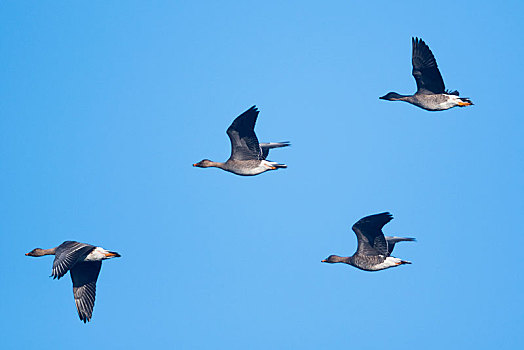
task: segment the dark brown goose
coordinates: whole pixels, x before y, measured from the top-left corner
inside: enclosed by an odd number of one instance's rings
[[[444,81],[438,68],[436,60],[432,52],[422,39],[416,38],[412,38],[412,64],[413,68],[412,73],[416,81],[417,87],[417,92],[412,95],[401,95],[395,92],[391,92],[379,98],[391,101],[404,101],[429,111],[437,111],[446,110],[456,106],[463,107],[473,105],[469,98],[461,98],[458,91],[446,91]]]
[[[95,300],[97,279],[101,268],[102,260],[104,260],[116,257],[121,257],[118,253],[106,250],[102,248],[87,244],[73,241],[66,241],[55,248],[47,249],[35,248],[25,256],[39,257],[47,255],[55,255],[52,270],[52,274],[53,278],[61,279],[69,270],[72,279],[75,302],[79,317],[85,323],[91,320]]]
[[[408,238],[389,236],[384,236],[382,229],[385,224],[392,220],[393,216],[387,212],[371,215],[363,218],[354,224],[352,228],[357,237],[358,245],[356,253],[350,257],[342,257],[335,255],[331,255],[321,262],[330,263],[345,263],[366,271],[377,271],[405,264],[411,264],[411,262],[396,258],[391,256],[395,244],[402,241],[414,241],[414,238]]]
[[[236,118],[227,130],[227,134],[231,142],[231,154],[229,159],[225,162],[216,162],[206,159],[192,165],[203,168],[216,167],[235,174],[245,176],[257,175],[269,170],[275,170],[281,168],[287,168],[287,165],[266,160],[270,149],[290,146],[289,142],[261,143],[260,144],[254,131],[255,124],[259,113],[255,105]]]

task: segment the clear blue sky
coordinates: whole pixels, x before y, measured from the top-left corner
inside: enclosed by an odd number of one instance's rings
[[[1,1],[0,6],[0,154],[2,263],[0,267],[1,349],[71,349],[91,349],[95,343],[115,349],[323,349],[328,348],[391,349],[516,349],[524,324],[522,261],[523,164],[522,67],[524,56],[523,2],[464,1],[459,3],[334,1],[323,2],[241,1],[137,1],[41,2]],[[55,246],[68,239],[91,243],[123,254],[103,264],[92,322],[84,326],[76,314],[69,275],[59,281],[50,279],[52,256],[38,259],[23,256],[32,248]],[[261,111],[256,129],[260,141],[292,141],[292,147],[271,152],[271,159],[288,164],[289,168],[245,179],[216,169],[194,169],[191,164],[202,159],[226,160],[230,151],[225,130],[236,116],[255,103]],[[330,254],[351,255],[357,242],[349,227],[362,216],[384,211],[391,211],[396,218],[385,228],[386,233],[416,237],[419,242],[399,244],[394,254],[414,264],[370,274],[347,266],[319,263]],[[447,86],[474,100],[476,106],[431,113],[403,103],[378,100],[387,91],[415,92],[410,60],[412,35],[422,37],[434,52]]]

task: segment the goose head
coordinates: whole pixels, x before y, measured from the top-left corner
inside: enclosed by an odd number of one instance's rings
[[[381,99],[385,100],[394,101],[401,100],[402,96],[403,98],[404,96],[399,94],[395,92],[390,92],[385,95],[378,98]]]

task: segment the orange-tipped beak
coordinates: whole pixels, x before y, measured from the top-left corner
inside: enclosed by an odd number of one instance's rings
[[[327,260],[321,260],[321,262],[327,262]]]
[[[194,163],[193,165],[194,167],[197,166],[197,163]]]
[[[461,106],[468,106],[472,105],[472,103],[466,102],[458,102],[458,105]]]
[[[29,253],[26,253],[25,256],[29,256]]]

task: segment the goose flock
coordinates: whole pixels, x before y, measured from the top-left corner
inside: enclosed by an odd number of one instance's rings
[[[120,254],[94,245],[72,241],[66,241],[56,247],[48,249],[35,248],[25,256],[37,257],[55,255],[52,268],[52,278],[60,279],[69,271],[72,280],[75,303],[80,320],[85,323],[91,320],[95,301],[96,283],[101,269],[102,261],[120,256]],[[226,162],[216,162],[205,158],[192,166],[202,168],[215,167],[242,176],[251,176],[258,175],[267,171],[287,168],[287,165],[272,161],[267,159],[270,149],[290,146],[289,142],[276,142],[260,143],[255,133],[254,129],[259,113],[255,105],[236,118],[226,131],[231,143],[231,155]],[[447,91],[433,54],[422,38],[412,38],[412,73],[418,86],[414,95],[402,95],[391,91],[379,99],[394,101],[404,101],[429,111],[441,111],[456,107],[463,107],[474,105],[469,98],[459,97],[459,91]],[[357,238],[357,250],[352,256],[346,257],[332,255],[321,261],[325,263],[344,263],[366,271],[378,271],[410,263],[412,262],[391,256],[396,242],[413,241],[416,239],[384,235],[382,229],[394,217],[388,212],[365,216],[357,221],[352,228]]]

